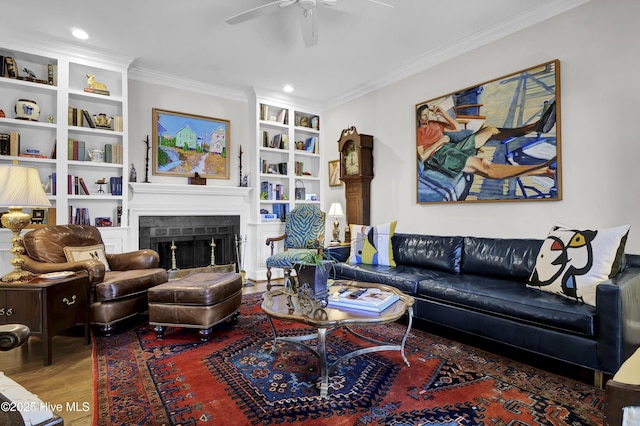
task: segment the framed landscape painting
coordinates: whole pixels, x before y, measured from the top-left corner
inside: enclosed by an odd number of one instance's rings
[[[171,176],[194,176],[197,172],[201,178],[224,179],[229,179],[230,157],[229,149],[230,145],[230,122],[226,120],[153,108],[153,174]]]
[[[560,64],[557,59],[518,72],[416,104],[417,203],[481,202],[537,200],[558,200],[562,199],[561,182],[560,105]]]

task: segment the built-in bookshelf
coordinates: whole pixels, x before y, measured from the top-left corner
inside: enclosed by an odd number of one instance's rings
[[[266,258],[270,255],[270,248],[264,244],[267,237],[273,237],[283,234],[286,214],[301,203],[314,203],[320,205],[322,198],[321,178],[325,169],[321,167],[322,149],[320,137],[321,118],[317,107],[301,106],[296,102],[256,93],[250,102],[250,119],[252,123],[251,135],[255,142],[255,156],[252,160],[251,179],[251,211],[249,227],[249,239],[257,241],[254,252],[249,255],[254,265],[257,276],[264,274]],[[274,277],[278,277],[281,271],[273,270]]]
[[[0,164],[17,162],[22,165],[36,167],[52,205],[51,211],[44,220],[45,224],[87,223],[103,226],[126,226],[128,191],[126,165],[128,161],[127,118],[127,71],[131,61],[110,56],[106,58],[62,53],[28,45],[4,43],[0,44],[0,60],[4,65],[0,71],[0,108],[5,114],[0,119]],[[19,100],[27,101],[18,106],[39,110],[39,114],[32,115],[26,120],[16,110]],[[14,66],[15,72],[7,73],[7,57]],[[88,75],[92,77],[97,90],[90,88]],[[4,135],[8,135],[8,146],[5,150]]]
[[[286,213],[300,203],[321,203],[320,168],[320,116],[299,110],[294,106],[275,102],[264,99],[256,99],[257,133],[257,166],[258,186],[255,218],[257,223],[280,221],[284,221]]]

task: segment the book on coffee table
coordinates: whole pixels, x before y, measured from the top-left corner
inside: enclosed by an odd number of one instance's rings
[[[327,305],[332,308],[343,308],[363,310],[375,312],[381,312],[386,309],[400,298],[397,294],[377,288],[362,288],[355,287],[351,288],[343,288],[338,291],[333,291],[330,287]]]

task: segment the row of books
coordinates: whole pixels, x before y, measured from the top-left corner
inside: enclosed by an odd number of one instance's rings
[[[73,206],[69,205],[69,223],[79,225],[91,225],[90,217],[88,208],[73,208]]]
[[[288,124],[288,109],[274,108],[270,111],[270,106],[265,104],[260,104],[260,119],[264,121],[274,121],[283,124]]]
[[[284,188],[283,184],[278,183],[274,183],[267,181],[261,181],[261,188],[260,199],[265,200],[283,200],[287,199],[284,192]]]
[[[20,152],[20,134],[16,131],[12,131],[9,133],[0,133],[0,155],[19,156]]]
[[[90,213],[88,208],[84,208],[78,207],[75,208],[71,205],[69,205],[68,210],[68,221],[70,224],[91,225]],[[110,217],[96,217],[93,224],[97,227],[112,227],[113,223]],[[121,222],[121,207],[118,207],[117,212],[117,226],[120,226]],[[54,224],[55,222],[55,212],[54,214]]]
[[[283,133],[278,133],[270,137],[269,131],[263,129],[262,134],[262,146],[269,148],[282,149],[286,150],[289,149],[289,142],[288,135]]]
[[[21,76],[19,70],[16,60],[12,57],[0,56],[0,77],[10,78],[50,85],[57,86],[57,64],[47,64],[47,79],[39,79],[33,72],[24,67],[23,68],[27,75]]]
[[[67,179],[67,195],[90,195],[90,192],[85,181],[82,177],[68,174]],[[109,190],[112,195],[122,195],[122,177],[118,176],[114,176],[109,179]],[[57,173],[53,172],[49,177],[48,187],[51,188],[51,195],[57,195]],[[107,184],[106,180],[103,184]]]
[[[68,160],[85,161],[90,160],[89,154],[86,148],[86,142],[69,138],[68,141]],[[104,144],[104,162],[118,164],[122,164],[123,160],[123,145]]]
[[[108,120],[109,124],[103,123],[96,123],[88,111],[80,108],[69,106],[68,109],[68,125],[72,126],[83,127],[87,125],[91,128],[98,128],[119,131],[123,131],[123,120],[122,116],[115,116]]]
[[[72,195],[86,195],[90,195],[87,185],[83,178],[78,176],[72,175],[68,175],[67,186],[67,194]]]
[[[305,151],[317,154],[319,153],[319,150],[318,137],[314,136],[314,137],[307,138],[304,143],[304,149]]]

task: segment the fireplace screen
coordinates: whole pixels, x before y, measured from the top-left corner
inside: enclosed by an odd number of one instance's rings
[[[140,218],[140,236],[139,247],[152,249],[158,252],[160,259],[160,267],[167,269],[172,269],[172,256],[175,256],[175,262],[177,269],[182,269],[207,266],[213,264],[222,265],[238,262],[235,258],[235,237],[240,231],[240,216],[148,216]]]

